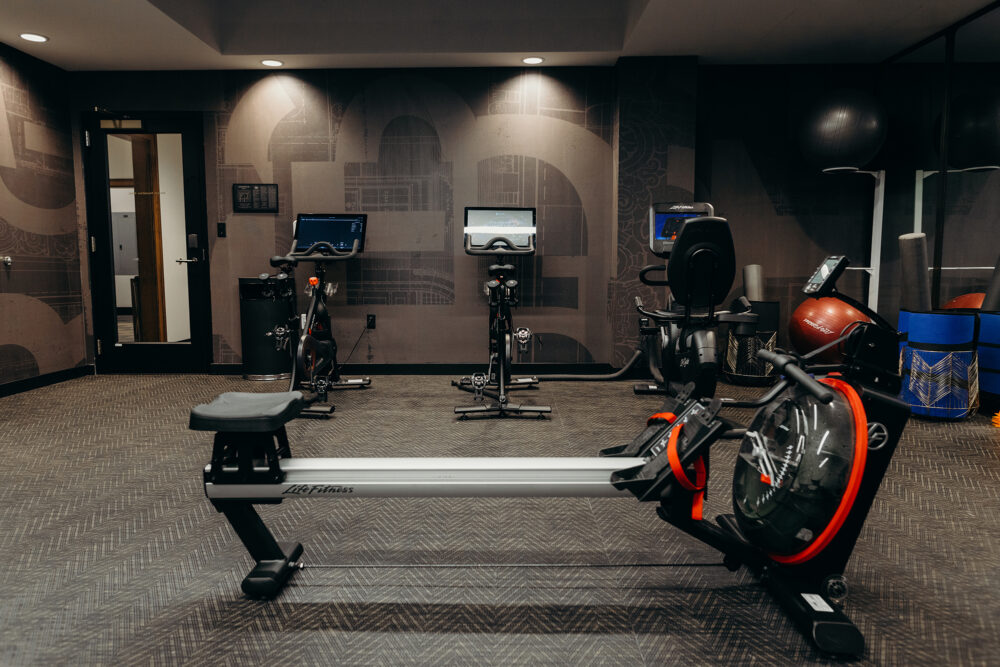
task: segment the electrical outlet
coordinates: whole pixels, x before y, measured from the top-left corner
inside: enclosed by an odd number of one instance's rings
[[[368,314],[367,317],[366,329],[376,329],[376,314]]]

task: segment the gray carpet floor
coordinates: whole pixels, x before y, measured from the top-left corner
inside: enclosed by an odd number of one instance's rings
[[[657,519],[653,506],[628,499],[303,499],[260,509],[277,538],[303,542],[305,567],[276,600],[248,601],[238,587],[252,562],[224,519],[204,497],[200,473],[211,452],[211,434],[187,430],[188,410],[224,391],[279,391],[283,386],[224,376],[89,376],[1,399],[0,407],[0,665],[87,664],[631,665],[796,664],[824,663],[753,576],[721,568],[718,554]],[[978,415],[963,423],[910,422],[847,571],[852,591],[844,609],[866,635],[867,651],[860,664],[997,664],[1000,642],[1000,430]],[[520,400],[552,405],[550,419],[456,420],[451,408],[472,402],[441,376],[376,376],[370,389],[334,393],[337,411],[331,420],[297,420],[288,426],[294,456],[586,456],[631,439],[660,401],[631,395],[631,383],[549,383],[519,394]],[[715,448],[706,516],[730,511],[728,492],[736,444]],[[747,395],[748,390],[722,385],[721,395]]]

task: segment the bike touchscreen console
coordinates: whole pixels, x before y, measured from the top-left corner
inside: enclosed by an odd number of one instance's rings
[[[364,246],[367,214],[299,214],[296,219],[294,230],[294,252],[298,253],[306,251],[314,244],[320,242],[326,242],[339,251],[351,251],[355,240],[359,242],[358,252],[363,252]]]
[[[532,236],[536,234],[536,210],[532,208],[467,207],[465,207],[465,234],[469,237],[471,247],[483,247],[493,239],[500,237],[506,238],[516,247],[526,247],[530,245]],[[501,247],[507,245],[501,242]]]
[[[649,214],[650,236],[650,250],[658,256],[664,256],[669,254],[685,222],[693,218],[714,215],[714,210],[711,204],[707,203],[655,203],[650,206]]]

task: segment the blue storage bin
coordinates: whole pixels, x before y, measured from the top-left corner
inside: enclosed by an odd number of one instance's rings
[[[979,384],[981,392],[991,394],[990,398],[1000,397],[1000,312],[982,312],[980,316],[980,328],[977,348],[979,368]]]
[[[962,419],[974,413],[979,404],[979,373],[976,345],[979,315],[969,312],[935,311],[931,312],[910,312],[906,318],[907,333],[906,342],[901,351],[901,368],[903,382],[900,398],[910,406],[913,414],[942,419]]]

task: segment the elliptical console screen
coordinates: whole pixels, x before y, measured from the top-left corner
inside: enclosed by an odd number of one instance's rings
[[[339,251],[350,251],[356,239],[359,243],[358,252],[363,252],[364,246],[367,214],[298,214],[296,221],[294,239],[294,252],[298,253],[306,251],[314,244],[320,242],[326,242]]]
[[[669,254],[685,222],[696,217],[711,216],[715,213],[710,203],[657,203],[650,206],[650,248],[653,253],[659,256]]]
[[[523,247],[529,246],[531,238],[536,232],[536,212],[534,208],[503,208],[465,207],[465,234],[470,237],[470,245],[474,247],[483,247],[491,240],[497,237],[503,237],[511,241],[514,246]],[[501,247],[507,245],[500,242]]]
[[[850,263],[846,256],[829,256],[824,261],[817,269],[803,287],[803,293],[811,295],[825,293],[832,291],[836,281]]]

